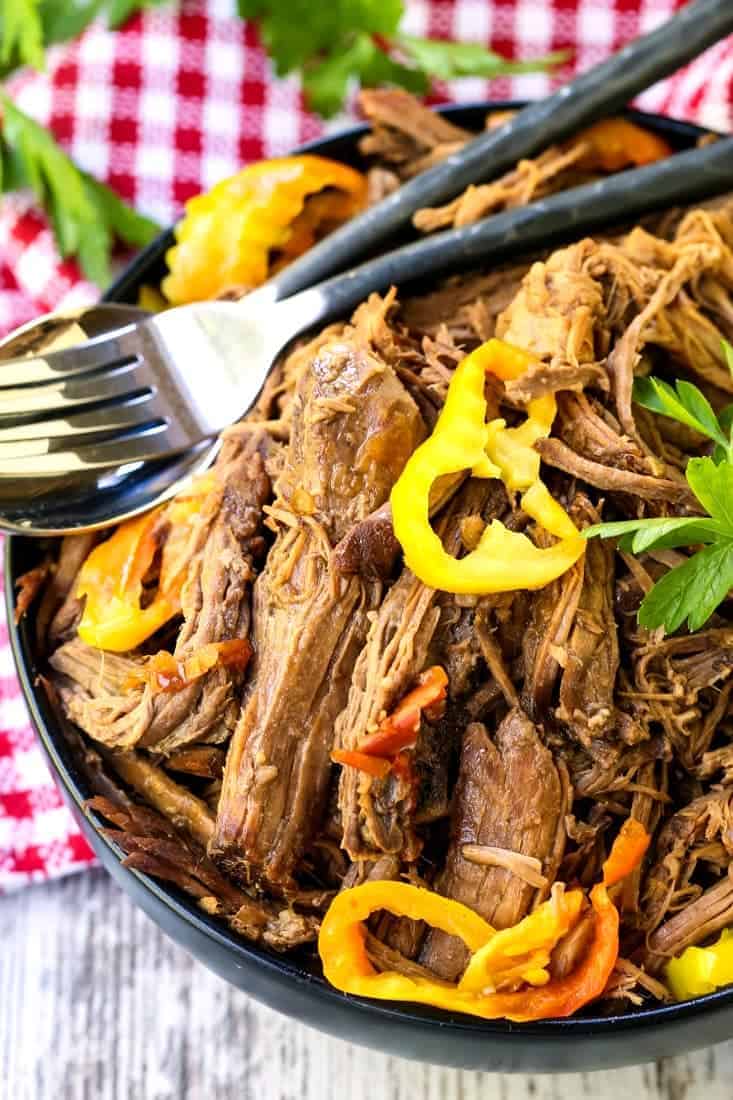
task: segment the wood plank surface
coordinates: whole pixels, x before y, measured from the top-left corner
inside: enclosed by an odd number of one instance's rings
[[[170,941],[128,900],[102,871],[92,871],[0,899],[0,1100],[729,1100],[733,1093],[733,1042],[689,1056],[617,1071],[558,1076],[492,1075],[431,1067],[381,1055],[322,1035],[262,1007],[214,976]]]

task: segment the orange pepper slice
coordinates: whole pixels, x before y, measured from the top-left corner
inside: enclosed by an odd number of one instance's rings
[[[601,170],[610,173],[619,171],[631,166],[643,166],[671,156],[674,150],[662,137],[623,118],[602,119],[582,132],[580,138],[589,144],[590,150],[586,157],[580,162],[582,167]]]
[[[79,637],[90,646],[114,652],[123,652],[134,649],[180,612],[180,598],[189,560],[184,552],[188,522],[201,511],[214,483],[205,477],[192,484],[189,493],[144,515],[124,522],[110,536],[91,551],[80,570],[77,583],[77,596],[86,598],[78,630]],[[170,523],[170,532],[164,543],[157,591],[149,604],[142,608],[143,581],[151,566],[160,543],[158,537],[164,519]]]
[[[352,767],[376,778],[385,778],[391,770],[391,761],[383,757],[371,755],[357,750],[337,750],[331,752],[331,760],[339,765]]]

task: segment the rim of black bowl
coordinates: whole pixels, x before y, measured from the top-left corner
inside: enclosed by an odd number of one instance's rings
[[[15,624],[13,609],[15,580],[28,565],[21,557],[35,554],[44,541],[14,534],[5,540],[5,592],[9,637],[22,691],[36,731],[62,789],[79,816],[87,821],[94,833],[97,851],[107,850],[120,864],[119,871],[134,878],[148,893],[203,935],[246,961],[267,971],[285,987],[292,982],[307,986],[313,998],[361,1018],[366,1014],[396,1027],[403,1025],[428,1031],[439,1028],[442,1035],[490,1035],[518,1042],[530,1037],[597,1036],[657,1029],[665,1024],[712,1015],[733,1006],[733,987],[683,1002],[634,1009],[619,1015],[583,1015],[518,1024],[503,1020],[490,1021],[409,1004],[388,1003],[343,994],[292,957],[252,945],[203,912],[179,890],[141,873],[121,866],[122,851],[112,840],[100,834],[101,818],[84,807],[92,793],[58,719],[37,680],[38,672],[31,637],[32,615]],[[173,243],[173,230],[168,228],[136,256],[102,296],[104,301],[131,301],[142,283],[156,277],[167,248]],[[682,146],[709,132],[699,126],[656,114],[629,109],[625,116],[643,123],[668,138],[672,144]],[[502,100],[449,105],[438,108],[439,112],[469,127],[479,125],[486,111],[521,107],[523,102]],[[351,147],[352,161],[359,163],[354,153],[356,139],[368,129],[365,125],[355,125],[300,146],[295,152],[311,151],[334,155],[340,146]]]

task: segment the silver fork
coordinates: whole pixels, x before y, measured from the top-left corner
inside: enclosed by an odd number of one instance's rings
[[[372,291],[517,254],[570,236],[575,238],[602,225],[617,224],[681,201],[692,201],[733,189],[733,136],[695,150],[559,194],[472,225],[416,241],[281,301],[281,281],[273,281],[239,302],[216,301],[175,308],[67,350],[53,351],[41,357],[8,360],[0,365],[0,478],[33,480],[136,463],[186,450],[217,434],[252,407],[278,354],[298,335],[320,323],[346,315]]]

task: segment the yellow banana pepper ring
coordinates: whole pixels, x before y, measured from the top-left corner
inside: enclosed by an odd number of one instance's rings
[[[723,986],[733,983],[733,929],[725,929],[715,943],[705,948],[694,946],[686,948],[681,955],[670,960],[665,969],[665,976],[675,999],[682,1000],[698,997],[711,993]]]
[[[177,304],[213,298],[232,288],[251,289],[263,283],[274,271],[301,254],[338,225],[352,217],[366,204],[367,186],[365,177],[350,166],[318,156],[305,154],[262,161],[249,166],[186,203],[186,214],[175,230],[176,244],[165,254],[169,272],[160,286],[168,302]]]
[[[530,987],[547,985],[549,977],[546,968],[552,948],[576,924],[584,898],[580,889],[565,893],[561,887],[529,917],[499,934],[471,909],[454,900],[405,882],[368,882],[337,895],[324,918],[319,938],[319,950],[326,979],[343,992],[384,1000],[410,1001],[490,1019],[501,1018],[520,1020],[535,1018],[530,999],[539,992],[530,988],[517,993],[493,993],[498,984],[527,982]],[[462,939],[473,955],[467,971],[458,985],[440,980],[406,976],[393,971],[378,973],[369,961],[365,947],[366,931],[363,921],[380,908],[397,915],[424,920],[433,927]]]
[[[588,951],[574,971],[561,979],[550,979],[547,968],[553,948],[576,924],[586,900],[581,889],[566,892],[562,884],[556,884],[550,899],[513,927],[498,933],[471,908],[429,890],[403,882],[375,881],[342,891],[331,904],[322,923],[318,945],[325,978],[343,992],[382,1000],[407,1001],[492,1019],[504,1018],[517,1022],[567,1016],[602,994],[618,956],[618,913],[606,890],[641,863],[650,838],[638,821],[625,821],[603,869],[603,880],[589,892],[594,915],[594,937]],[[376,911],[385,909],[395,915],[425,921],[431,926],[463,940],[472,956],[459,984],[403,974],[393,971],[377,972],[367,957],[365,921]]]
[[[540,478],[540,457],[533,447],[537,440],[548,436],[557,410],[554,395],[546,395],[528,403],[526,422],[509,429],[501,418],[486,423],[485,377],[487,372],[505,380],[520,376],[534,360],[527,353],[494,338],[480,346],[458,365],[450,384],[445,404],[431,436],[413,453],[393,489],[391,499],[394,530],[410,569],[428,586],[456,593],[482,594],[543,587],[569,569],[584,552],[584,541],[566,511],[554,500]],[[497,519],[487,525],[475,549],[460,560],[450,556],[429,523],[429,492],[437,477],[469,469],[474,477],[500,478],[510,490],[522,492],[521,505],[540,527],[560,540],[549,548],[537,548],[526,535],[510,531]]]

